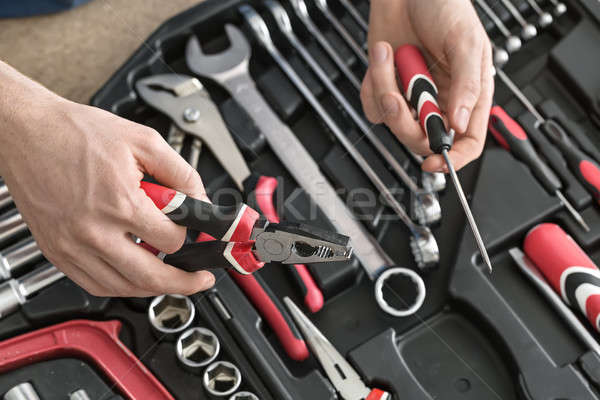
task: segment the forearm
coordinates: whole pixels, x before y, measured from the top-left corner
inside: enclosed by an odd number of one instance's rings
[[[5,174],[11,158],[18,156],[17,145],[28,140],[27,136],[33,132],[35,126],[43,126],[43,121],[54,106],[61,98],[39,84],[28,78],[4,62],[0,61],[0,175]],[[43,132],[32,133],[42,135]]]

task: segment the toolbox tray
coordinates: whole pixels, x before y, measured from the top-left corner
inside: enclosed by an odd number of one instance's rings
[[[576,398],[600,398],[581,395],[585,391],[566,369],[572,368],[593,383],[593,364],[581,364],[586,351],[551,307],[517,269],[506,250],[519,245],[525,233],[539,221],[557,221],[596,261],[600,261],[600,214],[591,197],[569,173],[561,174],[568,198],[579,208],[593,230],[584,234],[564,212],[557,199],[548,195],[527,170],[489,138],[483,156],[458,173],[495,266],[491,277],[481,267],[474,242],[450,182],[441,197],[443,220],[433,231],[442,253],[439,268],[424,275],[428,295],[419,313],[407,318],[393,318],[379,309],[373,298],[373,285],[356,260],[345,263],[308,266],[325,296],[325,306],[310,318],[370,383],[391,390],[401,399],[546,399],[543,394],[570,393]],[[183,55],[189,35],[197,35],[206,49],[216,51],[228,45],[222,26],[228,22],[244,28],[237,7],[250,2],[266,19],[277,45],[325,107],[352,139],[360,136],[326,90],[279,35],[258,1],[208,0],[172,18],[161,25],[93,97],[90,104],[154,128],[166,136],[170,121],[139,100],[133,87],[136,80],[149,75],[173,72],[194,75],[187,69]],[[256,393],[261,399],[335,399],[332,389],[313,357],[301,363],[289,360],[260,316],[227,273],[218,270],[215,289],[192,296],[198,314],[196,325],[210,327],[221,340],[222,358],[236,363],[242,372],[242,388]],[[172,342],[156,343],[146,316],[148,299],[99,299],[89,295],[66,279],[36,295],[18,312],[0,321],[0,339],[73,318],[118,319],[125,323],[120,337],[178,400],[205,398],[200,377],[178,367]],[[594,0],[566,1],[569,12],[512,56],[505,70],[536,103],[544,103],[545,114],[564,113],[574,121],[574,128],[597,149],[600,144],[595,106],[587,104],[590,93],[600,93],[600,87],[577,87],[594,81],[582,78],[565,59],[562,42],[577,42],[578,35],[600,34],[600,6]],[[251,74],[269,104],[298,137],[336,188],[346,192],[358,187],[374,188],[269,56],[256,44],[251,33],[244,30],[252,45]],[[202,78],[253,171],[281,178],[284,199],[306,217],[311,214],[308,196],[297,188],[256,127],[224,90]],[[352,208],[398,266],[417,269],[410,251],[408,230],[378,200],[373,206]],[[268,265],[256,274],[280,300],[286,295],[302,306],[303,302],[283,266]],[[203,149],[198,169],[210,194],[221,188],[234,186],[208,149]],[[315,42],[301,33],[304,43],[352,103],[359,105],[358,98]],[[534,129],[532,118],[499,82],[494,99],[526,127]],[[420,172],[393,136],[384,127],[375,127],[376,133],[415,178]],[[390,187],[403,187],[364,139],[357,146]],[[360,74],[360,68],[349,49],[325,22],[315,19],[349,65]],[[355,37],[362,39],[360,31],[335,0],[329,5]],[[575,55],[599,57],[600,42],[587,43],[595,48],[570,49]],[[332,229],[326,217],[319,212],[305,222]],[[0,377],[0,394],[7,390],[14,381],[9,374]],[[363,14],[368,12],[368,1],[354,1]],[[518,6],[530,18],[533,14],[524,0]],[[31,370],[31,380],[45,379],[45,375]],[[57,390],[43,399],[62,399]],[[410,194],[399,191],[399,198],[407,203]],[[282,219],[294,219],[285,207]],[[399,282],[397,291],[412,293]],[[283,1],[296,27],[294,14]]]

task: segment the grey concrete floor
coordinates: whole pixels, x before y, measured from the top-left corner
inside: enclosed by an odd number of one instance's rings
[[[74,101],[87,103],[92,95],[130,55],[143,41],[146,37],[168,18],[200,2],[202,0],[95,0],[78,8],[57,14],[16,19],[0,19],[0,58],[25,74],[59,94]]]

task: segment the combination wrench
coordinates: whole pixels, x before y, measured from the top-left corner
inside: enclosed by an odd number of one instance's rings
[[[360,167],[383,197],[386,203],[407,227],[412,234],[411,245],[417,264],[422,268],[431,262],[421,258],[423,253],[434,254],[439,253],[437,244],[430,229],[412,222],[405,210],[372,168],[367,161],[333,120],[292,67],[281,54],[271,39],[270,34],[265,22],[255,10],[250,7],[241,7],[242,14],[261,45],[267,50],[279,66],[314,109],[354,160]],[[425,242],[429,247],[426,252],[418,246]]]
[[[417,185],[387,148],[371,130],[365,121],[328,77],[327,74],[302,44],[294,32],[288,14],[280,4],[272,0],[268,0],[263,3],[271,12],[280,30],[295,49],[350,116],[354,122],[391,167],[398,176],[413,194],[415,215],[421,225],[428,225],[438,222],[441,218],[441,208],[438,200],[434,194],[421,189]],[[277,62],[279,57],[274,57]],[[339,129],[333,132],[340,136],[336,133]],[[345,137],[343,133],[340,134]]]
[[[375,239],[354,216],[321,172],[318,165],[289,127],[280,120],[261,95],[249,73],[250,45],[239,29],[232,25],[226,24],[225,29],[231,47],[221,53],[209,55],[204,54],[197,38],[193,37],[189,40],[186,49],[186,60],[189,68],[198,75],[211,79],[225,88],[248,114],[262,132],[274,153],[296,181],[327,216],[336,230],[343,232],[351,238],[355,254],[371,280],[377,280],[382,271],[392,266],[393,262]],[[439,252],[434,240],[435,249],[428,252],[428,237],[420,237],[417,248],[424,250],[421,256],[424,266],[427,261],[434,265],[439,261]]]

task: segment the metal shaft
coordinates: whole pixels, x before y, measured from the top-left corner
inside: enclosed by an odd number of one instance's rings
[[[260,41],[286,75],[293,83],[333,133],[342,145],[367,176],[383,197],[386,203],[407,226],[413,233],[417,232],[415,225],[410,218],[404,208],[393,195],[367,161],[339,127],[309,89],[300,77],[275,46],[271,39],[265,39]]]
[[[500,69],[496,67],[496,74],[503,82],[513,93],[517,98],[536,119],[538,123],[544,123],[545,119],[537,110],[536,108],[514,82]]]
[[[500,0],[505,7],[519,24],[522,28],[521,33],[521,37],[526,40],[529,40],[537,35],[537,30],[534,25],[528,23],[518,10],[510,0]]]
[[[583,227],[586,232],[590,232],[590,228],[583,218],[580,214],[565,197],[561,191],[557,190],[555,194],[568,211],[579,224]]]
[[[338,0],[357,23],[361,28],[363,30],[368,33],[368,24],[367,22],[353,4],[348,0]]]
[[[363,49],[354,39],[349,33],[346,29],[337,19],[332,13],[329,9],[327,4],[327,0],[315,0],[316,5],[334,29],[342,38],[351,49],[359,60],[364,66],[368,66],[368,59]]]
[[[498,29],[501,33],[506,39],[505,47],[508,52],[512,53],[519,50],[522,44],[518,36],[513,35],[503,22],[491,8],[484,0],[475,0],[476,3],[493,22]]]
[[[313,21],[308,13],[308,10],[304,0],[290,0],[294,10],[297,15],[311,35],[316,39],[319,44],[351,83],[355,89],[360,91],[361,84],[352,71],[325,37]]]
[[[443,150],[442,154],[447,164],[450,174],[461,204],[466,215],[467,220],[475,238],[476,243],[478,247],[483,260],[490,273],[492,272],[492,266],[486,249],[477,226],[457,175],[449,156],[447,150]]]

